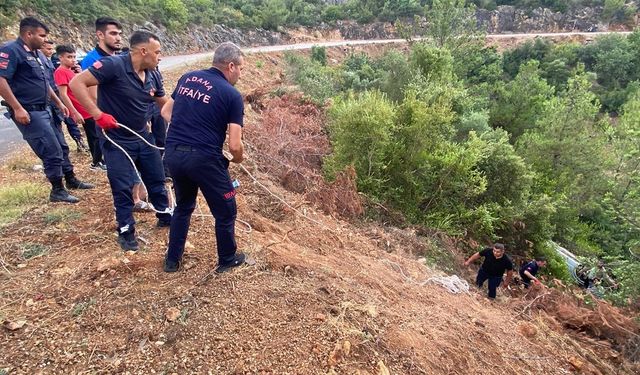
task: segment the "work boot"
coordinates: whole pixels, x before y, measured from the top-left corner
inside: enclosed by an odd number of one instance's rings
[[[80,200],[76,197],[70,194],[64,187],[62,183],[62,178],[59,179],[51,180],[52,188],[50,195],[50,199],[49,197],[50,202],[59,202],[74,203],[78,203]]]
[[[166,258],[165,257],[163,268],[164,272],[171,273],[176,272],[179,270],[181,261],[173,261]]]
[[[87,183],[80,181],[72,172],[70,173],[65,175],[66,185],[68,189],[91,189],[95,187],[95,185],[88,183]]]
[[[124,251],[138,251],[139,245],[136,239],[134,231],[127,231],[123,233],[119,233],[118,238],[118,242],[121,247]]]

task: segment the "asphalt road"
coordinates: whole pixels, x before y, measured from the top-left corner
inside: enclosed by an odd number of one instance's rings
[[[314,46],[330,47],[369,44],[378,44],[401,43],[406,41],[403,39],[391,39],[389,40],[359,40],[305,43],[286,45],[267,46],[244,48],[244,53],[258,53],[284,51],[309,49]],[[19,132],[14,123],[3,116],[0,116],[0,161],[2,160],[17,147],[24,143]],[[164,57],[159,65],[161,70],[168,70],[206,58],[213,57],[213,52],[204,52],[195,54]],[[545,37],[562,37],[577,36],[596,37],[610,32],[593,32],[589,33],[575,32],[567,32],[565,33],[542,33],[520,34],[495,34],[486,36],[489,39],[505,39],[518,37],[522,38]],[[4,108],[1,108],[0,113],[5,113]],[[623,32],[619,34],[630,34],[627,32]]]

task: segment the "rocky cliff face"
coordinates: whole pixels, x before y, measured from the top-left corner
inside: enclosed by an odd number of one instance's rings
[[[566,14],[555,12],[545,8],[538,8],[531,11],[522,10],[512,6],[500,6],[495,10],[491,11],[479,9],[476,14],[479,25],[485,28],[488,33],[520,33],[543,32],[580,31],[584,32],[599,31],[603,31],[607,29],[606,25],[601,24],[599,20],[602,13],[602,7],[590,8],[584,8],[570,11]]]
[[[132,31],[143,28],[158,34],[162,40],[164,49],[167,54],[184,53],[211,50],[220,42],[231,41],[242,46],[270,45],[306,41],[334,39],[381,39],[398,38],[398,33],[391,23],[375,23],[363,25],[348,21],[340,21],[333,26],[323,25],[313,29],[293,29],[276,32],[259,29],[247,30],[240,30],[217,24],[211,28],[196,26],[177,31],[171,31],[151,23],[125,25],[125,35],[129,35]],[[526,11],[510,6],[500,6],[496,10],[490,11],[479,9],[477,13],[477,23],[489,33],[520,33],[574,31],[605,31],[608,27],[600,23],[601,8],[584,8],[563,14],[542,8]],[[71,26],[64,20],[42,18],[52,28],[52,38],[58,43],[72,43],[80,50],[89,51],[95,43],[93,27],[89,25],[79,25]],[[17,25],[0,30],[0,36],[4,40],[15,39],[17,32]],[[421,24],[428,23],[428,19],[422,19]]]

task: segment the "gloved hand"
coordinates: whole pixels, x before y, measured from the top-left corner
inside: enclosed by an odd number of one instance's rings
[[[98,126],[103,129],[105,130],[118,128],[117,122],[115,118],[111,115],[106,113],[102,113],[99,117],[95,119]]]

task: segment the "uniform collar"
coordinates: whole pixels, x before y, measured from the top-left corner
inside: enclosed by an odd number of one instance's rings
[[[21,38],[22,37],[18,37],[16,40],[17,43],[23,47],[25,51],[29,52],[33,52],[26,44]]]
[[[211,67],[210,70],[211,71],[215,74],[219,75],[222,78],[228,82],[227,78],[226,77],[223,72],[219,69],[215,67]]]
[[[130,73],[138,77],[138,73],[134,70],[132,62],[132,58],[130,54],[126,54],[128,55],[119,55],[117,56],[121,56],[124,62],[125,70],[128,73]],[[150,71],[149,69],[145,69],[145,80],[145,84],[151,79],[150,75]]]
[[[105,57],[107,56],[111,56],[115,55],[115,53],[113,54],[114,55],[110,54],[100,47],[98,43],[95,48],[96,52],[101,56]]]

